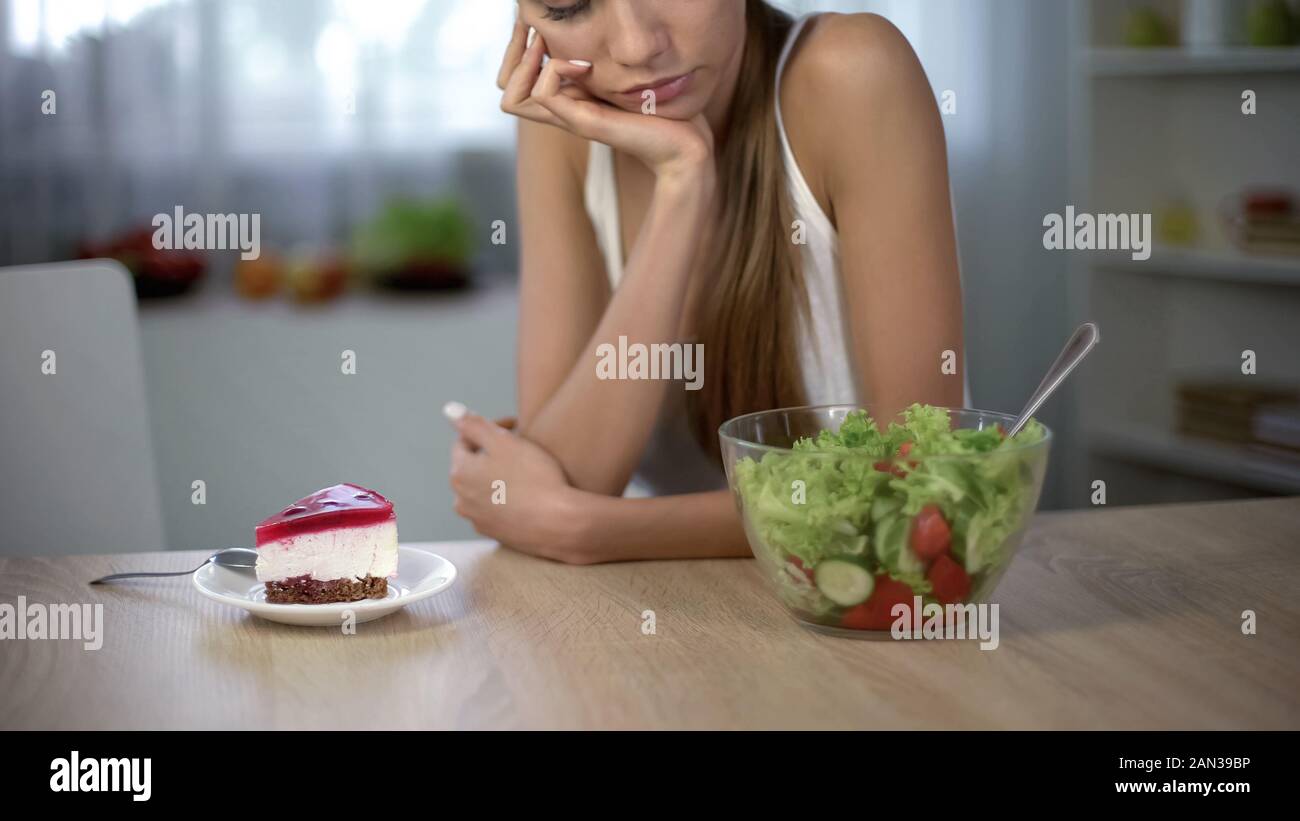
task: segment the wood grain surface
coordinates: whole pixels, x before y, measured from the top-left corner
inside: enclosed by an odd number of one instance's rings
[[[336,629],[291,627],[264,621],[200,597],[186,577],[90,588],[85,581],[113,571],[182,569],[202,561],[202,552],[0,559],[0,602],[103,603],[105,622],[103,648],[89,652],[76,640],[0,640],[0,728],[1300,728],[1300,498],[1286,499],[1040,514],[994,598],[1000,605],[1001,644],[983,652],[974,641],[870,642],[825,637],[802,628],[785,614],[750,560],[635,563],[588,567],[559,566],[480,542],[422,544],[454,561],[461,573],[451,590],[345,635]],[[1257,613],[1257,635],[1242,635],[1244,610]],[[655,611],[655,635],[642,634],[642,612]]]

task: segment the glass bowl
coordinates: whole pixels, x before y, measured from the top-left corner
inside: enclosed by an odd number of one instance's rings
[[[830,405],[780,409],[743,415],[725,422],[719,429],[724,466],[751,547],[761,571],[787,610],[806,627],[831,634],[864,638],[889,638],[899,602],[912,607],[919,595],[924,613],[935,612],[926,605],[985,604],[1009,565],[1039,500],[1052,435],[1044,426],[1042,437],[1033,442],[1001,441],[987,451],[910,457],[907,444],[889,456],[843,448],[835,451],[794,449],[796,441],[826,431],[837,432],[850,411],[871,411],[870,406]],[[944,408],[952,428],[1009,430],[1014,416],[981,410]],[[955,609],[944,607],[949,619]]]

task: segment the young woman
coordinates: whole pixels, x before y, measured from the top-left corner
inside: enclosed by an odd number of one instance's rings
[[[522,235],[517,424],[460,415],[450,471],[456,509],[480,533],[515,549],[569,563],[750,555],[718,457],[717,426],[742,412],[805,404],[866,403],[887,413],[916,401],[957,407],[963,403],[961,298],[943,131],[931,87],[904,36],[879,16],[828,14],[794,21],[762,0],[519,0],[519,16],[501,68],[502,110],[519,117],[517,179]],[[631,343],[699,343],[705,354],[702,388],[688,392],[682,381],[602,379],[597,368],[599,346],[617,344],[620,336]],[[944,374],[944,351],[955,352],[958,374]]]

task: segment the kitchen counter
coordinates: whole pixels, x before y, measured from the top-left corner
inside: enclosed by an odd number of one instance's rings
[[[460,572],[453,588],[384,619],[356,626],[356,633],[272,624],[202,598],[185,577],[88,588],[86,580],[114,571],[183,569],[201,562],[202,552],[0,559],[0,602],[103,603],[104,646],[93,651],[72,640],[3,640],[0,649],[0,728],[1187,728],[1300,729],[1300,498],[1285,499],[1039,514],[996,595],[1000,608],[1000,647],[983,652],[975,641],[883,642],[845,640],[814,634],[790,620],[749,560],[632,563],[589,567],[563,567],[476,541],[420,544],[453,560]],[[1255,612],[1257,634],[1243,635],[1242,613]],[[654,610],[654,634],[643,633],[643,612]]]

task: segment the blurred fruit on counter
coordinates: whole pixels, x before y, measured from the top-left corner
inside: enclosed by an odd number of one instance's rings
[[[344,255],[334,250],[323,250],[313,247],[305,246],[284,255],[271,251],[263,251],[259,258],[251,260],[240,260],[235,267],[235,293],[243,298],[252,301],[266,300],[283,292],[295,302],[304,305],[319,304],[334,300],[346,291],[351,271]]]
[[[291,295],[299,304],[318,304],[331,301],[340,296],[347,288],[350,269],[342,255],[332,252],[299,252],[292,255],[284,273]]]
[[[397,199],[390,201],[373,220],[358,227],[351,240],[350,260],[358,276],[381,287],[403,290],[444,290],[466,287],[470,281],[469,261],[473,248],[472,225],[464,208],[457,199],[448,197],[424,201]]]
[[[1148,7],[1140,7],[1130,11],[1126,18],[1124,32],[1124,42],[1126,46],[1143,48],[1152,47],[1164,47],[1176,45],[1176,39],[1173,26],[1157,11]]]
[[[235,269],[235,289],[237,294],[245,299],[254,300],[268,299],[278,293],[285,280],[285,264],[282,258],[275,253],[263,251],[258,258],[249,260],[239,259]]]
[[[125,266],[132,275],[138,299],[153,299],[177,296],[188,291],[205,276],[207,268],[205,258],[200,252],[180,249],[156,249],[153,244],[154,227],[149,226],[128,231],[105,243],[84,242],[77,248],[77,255],[79,259],[111,258]]]
[[[1248,42],[1251,46],[1270,47],[1287,46],[1297,42],[1300,26],[1284,0],[1256,0],[1249,9],[1246,22]]]
[[[1171,201],[1156,212],[1156,230],[1159,241],[1163,244],[1171,246],[1191,246],[1196,244],[1200,234],[1198,217],[1194,207],[1185,200],[1180,199]]]

